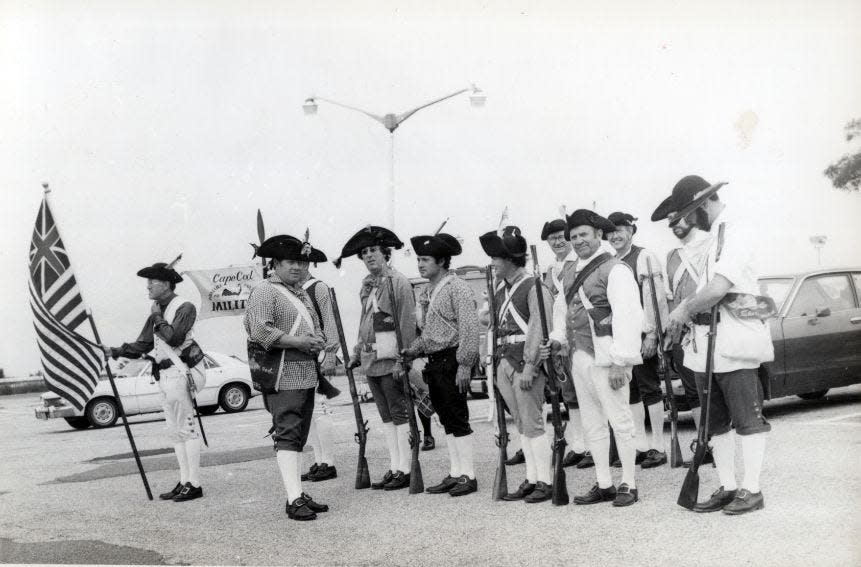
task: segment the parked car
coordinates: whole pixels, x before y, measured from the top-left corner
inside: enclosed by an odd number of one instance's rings
[[[215,413],[219,407],[228,413],[244,411],[250,398],[260,393],[253,389],[247,364],[232,356],[211,352],[205,354],[204,361],[206,376],[206,385],[196,396],[200,413],[206,415]],[[119,417],[117,402],[106,374],[103,374],[94,392],[82,412],[54,393],[48,392],[41,395],[41,405],[34,407],[36,419],[64,418],[75,429],[85,429],[91,426],[99,428],[112,426]],[[115,381],[126,415],[135,415],[162,411],[160,390],[152,375],[150,362],[139,359],[121,359],[117,362],[110,361]]]

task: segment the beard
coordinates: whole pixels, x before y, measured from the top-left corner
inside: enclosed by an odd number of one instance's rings
[[[685,224],[684,226],[680,225],[674,226],[672,229],[673,234],[680,240],[683,240],[695,227],[692,225]]]

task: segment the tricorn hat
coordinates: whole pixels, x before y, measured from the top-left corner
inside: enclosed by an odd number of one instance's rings
[[[516,258],[525,257],[527,249],[527,243],[519,228],[515,226],[506,226],[500,231],[491,231],[484,234],[479,237],[481,245],[486,254],[491,257],[510,258]]]
[[[544,223],[540,239],[546,241],[549,235],[557,232],[564,231],[566,240],[568,237],[568,227],[564,219],[559,218]]]
[[[353,235],[343,247],[340,257],[333,262],[336,267],[340,267],[341,259],[360,254],[362,249],[372,246],[380,246],[391,247],[395,249],[401,249],[404,244],[392,231],[386,228],[378,226],[368,225]]]
[[[722,187],[727,182],[719,182],[712,185],[701,177],[696,175],[689,175],[678,181],[672,190],[672,194],[661,203],[652,214],[651,218],[653,222],[668,218],[672,219],[685,216],[697,208],[709,197]]]
[[[629,226],[633,228],[632,234],[636,234],[637,228],[636,224],[634,224],[638,219],[629,213],[619,212],[613,212],[607,217],[609,221],[613,223],[615,227],[622,226]]]
[[[567,217],[567,223],[569,230],[579,226],[591,226],[594,228],[602,230],[605,233],[615,231],[615,225],[607,219],[588,209],[577,209],[572,214]]]
[[[435,235],[423,235],[411,237],[410,240],[414,251],[418,256],[449,257],[459,255],[462,251],[462,247],[455,237],[446,233],[439,233]]]
[[[175,284],[183,281],[183,278],[175,271],[174,266],[182,256],[180,255],[170,264],[162,262],[155,263],[151,266],[140,269],[136,274],[139,277],[167,282]]]
[[[278,260],[285,260],[304,261],[314,263],[324,262],[328,259],[323,252],[314,248],[308,243],[289,235],[276,235],[265,240],[260,246],[255,249],[255,255],[264,258],[270,258]]]

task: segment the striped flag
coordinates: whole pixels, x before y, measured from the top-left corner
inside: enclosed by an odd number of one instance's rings
[[[50,390],[56,393],[78,409],[82,411],[95,388],[104,362],[104,356],[99,346],[75,331],[88,317],[69,259],[50,210],[46,194],[42,201],[36,220],[29,255],[29,278],[30,300],[45,379]]]

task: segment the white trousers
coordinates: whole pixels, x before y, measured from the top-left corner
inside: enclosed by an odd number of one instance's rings
[[[172,367],[160,372],[160,379],[158,383],[162,396],[162,401],[169,438],[175,443],[198,438],[198,433],[193,406],[188,391],[186,374]],[[191,369],[192,377],[198,392],[205,386],[204,364],[202,362]]]

